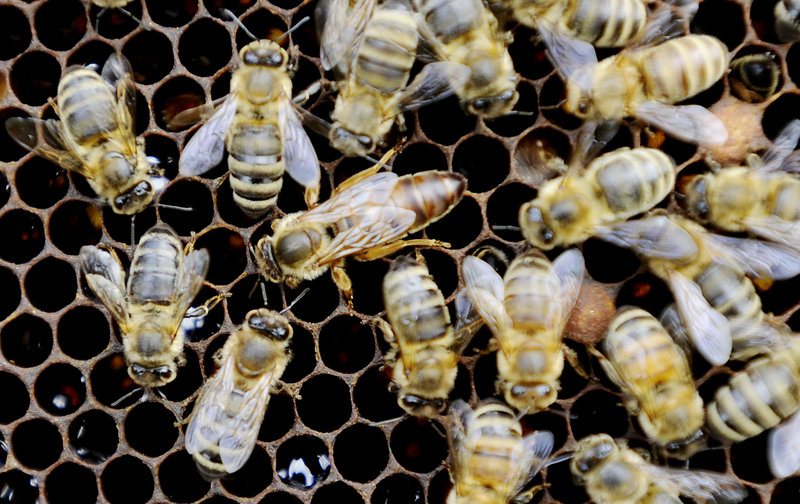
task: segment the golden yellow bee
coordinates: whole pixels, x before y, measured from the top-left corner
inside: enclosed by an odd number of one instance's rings
[[[424,20],[420,27],[423,36],[442,60],[465,65],[469,71],[469,77],[465,84],[456,90],[463,108],[469,113],[487,118],[494,118],[510,113],[519,97],[516,87],[519,80],[507,48],[510,38],[500,30],[497,20],[486,5],[479,0],[414,0],[414,5]]]
[[[69,170],[83,175],[97,195],[108,202],[115,213],[128,215],[140,212],[151,203],[155,195],[166,183],[159,168],[151,164],[144,151],[144,140],[136,137],[134,125],[136,91],[129,62],[122,56],[112,54],[106,62],[100,74],[88,67],[72,67],[59,81],[57,102],[52,105],[60,119],[11,118],[6,121],[6,128],[10,136],[23,147]]]
[[[623,392],[627,409],[633,415],[637,415],[639,424],[647,437],[666,449],[671,454],[686,457],[692,455],[689,445],[702,440],[702,428],[704,421],[703,402],[695,387],[687,356],[655,318],[640,308],[628,307],[620,309],[612,322],[602,344],[602,353],[593,351],[607,375]]]
[[[366,156],[382,143],[395,122],[404,130],[404,117],[402,113],[442,99],[450,95],[468,79],[469,71],[466,66],[444,62],[428,63],[409,85],[409,76],[415,60],[419,37],[417,19],[407,6],[398,2],[383,3],[375,7],[375,0],[361,0],[351,6],[348,0],[332,0],[328,3],[321,39],[321,60],[326,71],[341,65],[346,73],[339,82],[339,89],[332,117],[334,124],[326,128],[332,146],[348,156]]]
[[[691,97],[709,88],[725,74],[728,68],[728,48],[719,40],[709,35],[688,35],[647,47],[631,48],[598,62],[593,46],[588,43],[565,35],[540,23],[539,32],[547,45],[549,54],[559,72],[566,81],[566,111],[586,121],[617,121],[632,115],[682,141],[708,145],[719,145],[727,141],[727,131],[722,121],[706,109],[698,105],[670,105]]]
[[[727,384],[716,391],[713,400],[706,405],[706,426],[712,436],[726,443],[735,443],[758,435],[768,429],[775,427],[770,433],[768,443],[768,460],[773,473],[778,477],[786,477],[800,471],[800,416],[796,413],[800,408],[800,348],[797,337],[793,335],[784,349],[773,348],[770,354],[751,360],[744,369],[732,375]]]
[[[378,324],[391,348],[385,360],[392,365],[393,386],[397,389],[399,405],[411,415],[425,417],[435,417],[445,408],[448,396],[455,383],[458,359],[475,328],[468,321],[470,305],[457,304],[458,325],[454,329],[442,294],[425,265],[406,256],[401,256],[394,260],[383,281],[383,296],[389,323],[379,319]]]
[[[185,251],[174,231],[165,224],[159,224],[147,231],[138,242],[130,267],[130,276],[126,285],[124,270],[115,252],[92,246],[83,246],[80,251],[81,268],[91,289],[108,309],[120,327],[129,376],[139,385],[145,387],[158,387],[175,380],[178,365],[183,363],[183,334],[179,329],[192,301],[201,288],[209,266],[209,253],[205,250],[191,250],[190,246]],[[203,307],[206,312],[220,298],[213,298]]]
[[[584,274],[584,260],[580,252],[574,249],[563,253],[552,263],[538,251],[531,250],[513,259],[503,279],[488,263],[474,256],[466,256],[461,268],[468,296],[499,344],[500,349],[497,355],[498,389],[503,391],[506,402],[521,411],[535,412],[547,408],[556,400],[559,388],[559,380],[564,364],[565,347],[562,340],[564,327],[579,294]]]
[[[761,302],[745,272],[760,278],[781,279],[790,278],[800,272],[800,262],[796,253],[785,247],[755,240],[714,235],[689,219],[657,213],[643,219],[594,228],[597,236],[619,246],[631,248],[642,257],[651,271],[667,283],[675,299],[678,312],[685,323],[688,336],[701,355],[712,364],[722,365],[730,358],[732,347],[731,321],[745,328],[761,326],[764,316],[761,310]]]
[[[274,206],[282,187],[284,170],[305,189],[305,200],[310,207],[318,198],[320,173],[318,159],[292,101],[292,85],[288,69],[288,53],[273,41],[259,40],[250,43],[241,49],[239,56],[241,64],[232,74],[230,93],[208,121],[198,130],[185,147],[179,162],[180,173],[185,176],[199,175],[206,172],[221,162],[226,147],[228,151],[228,165],[234,200],[244,213],[253,218],[261,217]]]
[[[460,398],[451,405],[447,419],[448,444],[451,457],[450,468],[454,486],[447,498],[447,504],[506,504],[510,502],[528,502],[531,492],[523,492],[524,488],[545,464],[553,448],[553,435],[547,431],[533,432],[523,437],[519,420],[512,410],[499,401],[487,400],[478,405],[474,411]]]
[[[778,0],[774,8],[775,28],[778,38],[784,42],[792,42],[800,40],[800,22],[797,21],[800,17],[800,2],[797,0]]]
[[[568,173],[550,180],[540,187],[536,199],[521,205],[519,212],[520,228],[528,242],[540,249],[549,250],[555,247],[575,244],[584,241],[592,235],[595,226],[622,221],[651,209],[670,194],[675,184],[676,171],[674,161],[660,150],[641,147],[636,149],[622,148],[603,155],[591,161],[583,173],[577,174]]]
[[[576,483],[582,484],[593,502],[600,504],[656,504],[679,503],[681,495],[705,504],[735,504],[747,497],[747,490],[734,477],[714,472],[658,466],[647,461],[639,454],[606,434],[596,434],[584,438],[578,442],[578,448],[571,460],[571,470]]]
[[[749,158],[749,166],[731,167],[693,177],[684,188],[686,208],[691,216],[701,222],[729,232],[747,232],[800,251],[800,178],[791,172],[797,168],[797,156],[790,156],[800,137],[800,120],[792,120],[776,137],[772,147],[768,150],[763,159],[753,155]]]
[[[285,281],[292,289],[301,281],[317,278],[330,267],[334,282],[344,293],[348,300],[352,300],[352,284],[344,269],[344,260],[348,255],[364,261],[383,257],[408,246],[450,246],[437,240],[425,239],[401,240],[407,235],[422,229],[447,214],[460,200],[466,188],[466,181],[463,176],[449,172],[427,171],[401,176],[388,172],[378,173],[379,165],[352,176],[335,189],[329,200],[307,211],[290,214],[273,222],[273,234],[259,240],[255,252],[256,262],[262,274],[269,280],[277,283]]]
[[[231,335],[215,358],[221,368],[206,383],[194,407],[186,432],[185,444],[187,452],[192,455],[201,474],[208,480],[238,471],[247,461],[252,453],[271,393],[290,360],[289,345],[293,332],[286,317],[272,310],[262,308],[248,312],[243,326]]]
[[[728,77],[732,93],[738,98],[747,102],[762,102],[772,97],[780,85],[781,73],[780,64],[771,53],[764,52],[741,56],[733,60],[730,65],[731,70]]]

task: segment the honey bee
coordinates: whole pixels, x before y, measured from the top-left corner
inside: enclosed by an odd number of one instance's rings
[[[260,271],[269,280],[277,283],[285,281],[293,289],[303,280],[310,280],[321,276],[330,266],[335,284],[342,290],[348,300],[352,301],[352,284],[344,269],[344,257],[352,256],[361,261],[378,259],[408,246],[450,246],[445,243],[430,239],[401,240],[407,235],[422,229],[447,214],[460,200],[466,188],[466,179],[458,174],[431,170],[402,176],[389,172],[377,173],[382,165],[378,165],[349,178],[333,191],[330,199],[307,211],[289,214],[279,220],[273,221],[273,234],[259,240],[255,252],[255,259]],[[391,155],[390,150],[384,159]]]
[[[559,380],[564,364],[566,348],[562,341],[564,327],[578,296],[584,275],[584,260],[580,252],[574,249],[563,253],[551,264],[539,251],[531,250],[515,258],[507,269],[504,280],[488,263],[474,256],[465,257],[462,268],[467,294],[498,342],[500,349],[497,355],[498,389],[502,390],[506,402],[520,411],[536,412],[548,407],[556,400],[559,388]]]
[[[201,288],[209,266],[209,253],[205,250],[184,249],[175,232],[166,224],[157,224],[143,235],[134,253],[126,286],[124,269],[115,253],[95,246],[83,246],[80,251],[81,268],[91,289],[108,309],[120,327],[129,376],[139,385],[145,387],[163,386],[175,379],[178,365],[184,364],[182,355],[184,338],[179,329],[190,304]],[[205,306],[206,312],[219,298],[213,298]]]
[[[800,40],[800,1],[796,0],[778,0],[774,8],[775,26],[776,33],[779,39],[784,42],[792,42]]]
[[[637,416],[639,424],[647,437],[665,448],[668,452],[685,458],[691,455],[694,448],[689,445],[703,438],[701,428],[704,422],[703,402],[695,387],[689,364],[686,355],[654,317],[640,308],[626,307],[619,310],[611,324],[602,345],[603,353],[593,350],[606,374],[623,392],[626,399],[625,404],[630,413]]]
[[[494,504],[505,504],[511,502],[527,502],[532,495],[532,491],[523,492],[524,488],[545,464],[553,448],[553,434],[547,431],[535,431],[523,437],[521,425],[513,411],[503,403],[493,400],[487,400],[478,405],[474,411],[460,398],[451,405],[447,419],[447,435],[451,461],[450,468],[454,486],[447,499],[447,504],[473,503]]]
[[[590,122],[604,120],[618,121],[629,116],[634,116],[685,142],[719,146],[727,140],[727,131],[721,120],[708,110],[698,105],[670,105],[691,97],[709,88],[724,75],[728,68],[728,48],[719,40],[709,35],[688,35],[647,47],[631,48],[598,62],[594,49],[590,43],[566,36],[540,22],[538,29],[548,48],[548,52],[559,72],[566,81],[566,93],[565,110],[581,119]]]
[[[286,317],[272,310],[262,308],[248,312],[243,326],[231,335],[215,358],[221,368],[205,384],[193,410],[186,433],[185,448],[193,457],[200,473],[207,479],[213,479],[238,470],[246,463],[252,453],[271,393],[290,360],[289,346],[293,331]]]
[[[188,142],[180,158],[179,171],[184,176],[201,175],[221,162],[226,147],[228,151],[228,165],[234,200],[244,213],[256,219],[268,212],[275,204],[283,183],[284,168],[293,179],[305,188],[305,201],[310,207],[316,202],[319,191],[320,170],[316,153],[303,127],[291,97],[292,85],[288,68],[288,54],[274,41],[256,40],[243,47],[239,54],[241,65],[232,73],[230,94],[209,119]]]
[[[781,351],[775,351],[750,361],[745,368],[731,376],[728,383],[716,391],[713,400],[706,405],[706,426],[712,436],[726,443],[736,443],[753,437],[768,429],[775,427],[770,433],[768,443],[768,460],[773,473],[779,477],[786,477],[800,470],[800,415],[796,414],[800,407],[800,348],[795,337],[792,346]]]
[[[450,315],[445,303],[444,297],[424,264],[404,255],[394,260],[383,281],[383,296],[389,323],[379,319],[378,325],[392,349],[385,360],[393,365],[393,382],[398,394],[398,404],[411,415],[425,417],[435,417],[445,408],[447,398],[455,383],[458,358],[472,333],[469,324],[463,324],[464,314],[457,308],[461,330],[455,331],[451,324]]]
[[[365,1],[358,2],[352,9],[347,0],[332,1],[322,34],[322,59],[324,68],[328,69],[342,64],[346,69],[346,74],[339,84],[339,91],[332,116],[334,124],[326,129],[332,146],[348,156],[366,156],[381,144],[395,122],[404,130],[404,117],[402,113],[445,98],[466,82],[470,71],[465,66],[446,62],[428,63],[412,82],[408,83],[412,66],[415,60],[419,35],[416,18],[406,5],[398,2],[381,4],[376,7]],[[358,28],[364,28],[362,33],[354,33]]]
[[[424,19],[420,23],[420,31],[442,60],[465,65],[469,70],[469,77],[465,84],[455,89],[462,106],[469,113],[489,119],[508,114],[520,98],[516,87],[519,80],[507,48],[510,38],[500,30],[496,19],[487,6],[479,0],[414,0],[414,5]]]
[[[582,484],[593,502],[600,504],[655,504],[680,503],[679,495],[683,495],[699,502],[718,504],[735,504],[747,497],[747,491],[735,478],[719,473],[658,466],[646,461],[640,454],[605,434],[594,434],[580,440],[570,465],[576,483]]]
[[[129,215],[141,212],[164,186],[166,181],[158,167],[152,165],[144,151],[144,140],[134,134],[135,101],[136,91],[129,62],[123,56],[113,55],[106,61],[100,74],[88,67],[71,67],[61,79],[58,86],[57,103],[51,103],[60,119],[10,118],[5,123],[9,135],[21,146],[59,165],[63,168],[83,175],[97,195],[108,202],[115,213]]]
[[[797,157],[789,158],[800,137],[800,120],[793,120],[782,129],[763,159],[753,155],[749,157],[749,166],[734,167],[695,176],[684,188],[685,201],[688,214],[699,221],[725,231],[736,232],[747,232],[800,251],[800,178],[789,172],[797,168]]]
[[[787,248],[755,240],[719,236],[707,232],[700,225],[681,217],[658,213],[642,219],[596,228],[596,235],[616,245],[631,248],[643,258],[652,272],[667,283],[675,299],[678,312],[685,322],[688,336],[701,355],[712,364],[722,365],[730,358],[732,347],[731,320],[741,324],[760,324],[764,316],[759,299],[752,283],[744,274],[774,279],[790,278],[800,271],[797,256]]]
[[[519,211],[520,227],[526,239],[536,247],[545,250],[582,242],[592,235],[595,227],[599,225],[620,222],[650,209],[668,196],[675,184],[676,171],[674,161],[660,150],[641,147],[636,149],[622,148],[605,154],[591,161],[583,174],[574,175],[570,173],[547,181],[539,190],[535,199],[522,205]]]
[[[588,42],[597,47],[623,47],[637,40],[643,35],[648,19],[648,14],[645,4],[642,0],[615,0],[598,4],[590,0],[507,0],[516,19],[524,25],[534,28],[541,22],[548,23],[554,28],[577,39]]]
[[[762,102],[773,96],[780,83],[780,66],[771,53],[763,53],[750,54],[736,58],[730,64],[731,71],[728,78],[732,93],[738,98],[748,102]]]

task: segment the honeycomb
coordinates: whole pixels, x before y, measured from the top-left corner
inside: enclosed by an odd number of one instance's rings
[[[253,455],[241,471],[212,484],[200,478],[182,444],[186,421],[202,384],[214,370],[213,355],[249,311],[264,304],[255,288],[259,279],[248,247],[268,232],[269,223],[251,220],[235,207],[223,165],[201,178],[178,178],[176,161],[190,131],[169,131],[166,123],[179,111],[226,95],[236,52],[250,39],[219,13],[230,8],[257,37],[273,38],[313,11],[315,0],[134,0],[125,8],[142,23],[121,13],[74,0],[13,0],[0,6],[0,123],[13,116],[55,117],[47,99],[55,96],[59,79],[70,64],[102,63],[115,50],[130,59],[138,86],[137,134],[144,134],[148,154],[159,158],[170,181],[160,202],[192,207],[192,214],[153,206],[135,218],[135,241],[157,221],[167,222],[186,240],[210,251],[211,267],[198,303],[220,293],[231,293],[186,340],[186,361],[175,380],[144,402],[127,375],[118,330],[79,274],[77,255],[82,245],[103,243],[115,248],[125,262],[130,260],[132,219],[98,207],[86,180],[23,150],[0,127],[0,320],[0,502],[94,503],[199,502],[390,504],[443,503],[450,486],[442,418],[427,422],[405,416],[388,389],[389,378],[382,366],[386,345],[371,323],[383,311],[379,281],[389,268],[388,260],[348,264],[356,299],[350,310],[328,275],[303,285],[311,290],[293,309],[293,359],[283,378],[290,391],[272,397]],[[518,206],[536,196],[536,163],[545,155],[570,156],[579,122],[555,108],[564,91],[533,31],[516,26],[510,51],[521,76],[519,110],[530,113],[487,121],[464,115],[453,98],[408,115],[405,147],[393,161],[393,171],[402,174],[431,169],[454,171],[468,176],[468,193],[449,215],[425,230],[428,237],[451,242],[452,249],[421,251],[435,279],[451,304],[460,281],[458,265],[465,255],[488,243],[513,256],[526,247],[515,229]],[[584,435],[601,432],[630,439],[633,446],[649,446],[620,403],[620,395],[582,345],[597,341],[616,306],[635,304],[657,314],[671,299],[665,284],[648,273],[630,252],[591,239],[582,246],[589,276],[567,330],[590,378],[584,379],[567,366],[558,401],[550,410],[521,418],[525,430],[546,429],[555,433],[555,455],[568,453]],[[717,35],[735,56],[767,52],[780,64],[777,93],[767,101],[748,103],[733,96],[728,77],[689,101],[711,107],[729,123],[733,147],[716,154],[735,161],[745,149],[761,150],[789,119],[800,116],[800,48],[779,42],[773,33],[772,0],[704,0],[691,26],[692,31]],[[703,451],[687,461],[689,467],[726,472],[740,479],[750,491],[746,503],[796,503],[800,494],[800,477],[773,480],[765,462],[765,434],[731,448]],[[474,402],[495,395],[495,356],[485,350],[490,334],[483,328],[461,361],[453,397]],[[694,146],[653,135],[634,124],[626,125],[606,151],[623,146],[658,145],[673,157],[685,174],[709,169]],[[589,497],[572,482],[566,462],[546,467],[534,481],[547,484],[533,502],[585,503]],[[322,137],[310,134],[325,170],[321,200],[343,179],[369,165],[366,160],[342,158]],[[303,89],[321,77],[315,31],[309,22],[290,36],[300,51],[294,89]],[[798,330],[798,279],[778,282],[762,294],[764,307]],[[693,370],[705,401],[732,371],[693,359]],[[279,310],[300,292],[267,284],[268,305]],[[286,187],[277,204],[286,213],[304,208],[301,191]],[[323,117],[332,109],[331,96],[319,96],[308,106]],[[677,208],[672,196],[665,205]]]

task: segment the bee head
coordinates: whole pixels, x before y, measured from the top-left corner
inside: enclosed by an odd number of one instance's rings
[[[595,87],[593,69],[579,69],[570,76],[566,83],[566,100],[564,106],[566,111],[582,119],[590,118],[595,116],[594,103],[592,92]]]
[[[519,93],[514,89],[508,89],[497,95],[489,97],[479,97],[466,104],[467,111],[472,114],[480,116],[489,119],[502,116],[509,113],[517,102],[519,98]]]
[[[287,53],[277,43],[266,40],[260,40],[249,43],[240,52],[240,59],[245,65],[262,66],[277,68],[287,65],[288,59]]]
[[[255,259],[260,271],[265,278],[274,283],[279,283],[283,281],[284,275],[282,270],[276,260],[271,240],[266,237],[259,241],[254,251]]]
[[[579,448],[573,457],[571,463],[571,468],[573,473],[578,479],[582,479],[582,476],[592,471],[599,465],[605,461],[613,454],[617,452],[618,448],[613,438],[606,434],[597,434],[584,438],[580,443]]]
[[[532,413],[546,409],[557,400],[558,390],[556,386],[546,383],[518,384],[508,383],[504,385],[504,396],[507,403],[522,411],[526,409]]]
[[[115,213],[129,215],[139,213],[151,203],[155,194],[155,190],[149,181],[143,180],[126,192],[118,195],[111,201],[111,206]]]
[[[703,223],[707,223],[710,216],[710,207],[708,203],[708,175],[696,175],[683,185],[683,193],[685,206],[689,214],[694,218]]]
[[[287,341],[292,337],[293,331],[286,317],[266,308],[249,311],[246,318],[247,325],[253,330],[271,339],[278,341]]]
[[[442,412],[446,405],[446,399],[442,398],[426,398],[413,394],[401,392],[398,396],[398,404],[409,414],[416,417],[422,417],[431,418],[436,416]]]
[[[351,157],[357,156],[362,157],[366,156],[374,151],[376,147],[376,143],[374,139],[368,135],[356,133],[336,124],[330,131],[330,141],[332,146],[344,154]]]
[[[533,202],[529,202],[522,205],[519,212],[519,219],[520,227],[524,236],[532,245],[543,250],[551,250],[556,244],[556,236],[553,230],[545,221],[540,208]]]
[[[132,364],[128,367],[128,374],[137,385],[150,388],[163,386],[173,381],[177,374],[177,367],[174,362],[169,364],[154,367],[150,367],[136,363]]]

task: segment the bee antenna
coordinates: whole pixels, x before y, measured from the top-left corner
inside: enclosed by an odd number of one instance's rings
[[[386,420],[375,422],[371,422],[368,424],[369,426],[378,427],[392,423],[397,421],[405,417],[404,415],[400,415],[402,416],[391,418]]]
[[[569,453],[551,459],[546,462],[544,466],[544,467],[548,467],[555,464],[560,463],[564,461],[572,459],[574,457],[575,453]]]
[[[288,311],[304,296],[311,290],[307,287],[298,295],[295,298],[289,305],[278,313],[282,314]]]
[[[549,110],[561,108],[566,102],[566,99],[565,99],[553,105],[540,105],[539,108],[543,110]]]
[[[260,282],[262,296],[264,303],[265,307],[268,303],[268,300],[265,285],[263,281]]]
[[[135,247],[135,222],[136,214],[133,214],[131,218],[131,254],[133,255]]]
[[[115,407],[136,393],[144,390],[143,387],[137,387],[132,390],[121,397],[109,405],[112,407]]]
[[[507,225],[495,225],[491,226],[492,230],[499,231],[520,231],[520,227],[519,226]]]
[[[138,18],[134,15],[125,9],[121,7],[116,8],[121,12],[129,17],[135,21],[147,31],[151,31],[151,28],[147,26],[143,23],[141,19]],[[99,13],[98,16],[99,18]]]
[[[273,42],[279,42],[294,31],[304,24],[310,20],[310,16],[305,16],[292,27],[288,30],[282,35],[276,39],[273,40]]]
[[[194,210],[190,207],[185,207],[174,205],[159,203],[156,205],[160,208],[164,208],[174,210],[189,212]]]
[[[507,115],[532,116],[536,115],[536,113],[535,112],[527,111],[513,110],[507,113]]]
[[[257,40],[259,39],[251,32],[247,28],[241,21],[233,12],[226,8],[219,9],[222,14],[230,18],[234,23],[238,25],[240,29],[252,39]]]

